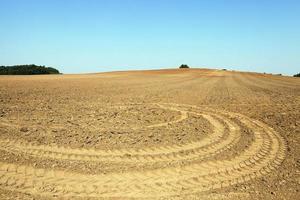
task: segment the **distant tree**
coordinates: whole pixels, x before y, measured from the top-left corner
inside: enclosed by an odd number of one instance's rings
[[[59,71],[56,69],[51,67],[39,66],[32,64],[28,65],[24,65],[6,66],[0,66],[0,75],[29,75],[46,74],[59,74]]]
[[[296,74],[295,73],[294,77],[300,77],[300,73]]]
[[[190,68],[188,65],[184,64],[183,64],[178,68]]]

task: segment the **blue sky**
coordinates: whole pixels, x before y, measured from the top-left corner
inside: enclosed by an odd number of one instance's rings
[[[183,63],[196,67],[225,68],[238,70],[292,74],[300,71],[300,1],[284,0],[209,0],[205,1],[197,0],[25,0],[0,0],[0,65],[31,64],[36,64],[57,67],[62,73],[73,73],[94,72],[118,70],[167,68],[176,67]]]

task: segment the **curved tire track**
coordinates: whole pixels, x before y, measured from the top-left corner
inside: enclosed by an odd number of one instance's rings
[[[221,121],[225,122],[229,129],[229,135],[224,138],[225,132],[225,127],[212,116],[205,114],[201,114],[194,112],[189,112],[173,108],[168,109],[181,112],[182,114],[178,120],[164,123],[163,125],[177,123],[187,118],[187,113],[190,113],[204,117],[209,123],[214,125],[214,132],[201,141],[192,142],[182,145],[173,145],[156,148],[132,149],[125,149],[106,151],[102,150],[82,149],[76,149],[54,146],[36,145],[26,142],[4,140],[0,140],[0,149],[11,152],[19,152],[28,154],[35,157],[40,157],[61,160],[94,161],[125,162],[148,162],[175,161],[198,158],[205,158],[222,152],[225,150],[230,148],[240,140],[239,127],[234,123],[226,118]],[[154,125],[152,127],[162,126],[162,124]],[[168,108],[164,106],[160,106],[166,109]]]
[[[218,117],[225,121],[230,117],[234,117],[254,132],[254,140],[251,145],[238,155],[228,159],[204,161],[182,166],[169,167],[160,169],[119,173],[102,174],[94,175],[80,174],[55,170],[41,169],[25,166],[0,162],[0,184],[2,188],[38,195],[55,195],[65,197],[72,197],[76,196],[83,197],[157,197],[207,191],[241,183],[266,175],[276,169],[281,163],[285,156],[285,145],[284,141],[273,129],[262,123],[242,115],[227,112],[216,111]],[[199,108],[192,106],[172,104],[179,107],[198,110]],[[238,135],[238,131],[231,131],[232,135]],[[141,151],[139,155],[143,155],[146,153]]]

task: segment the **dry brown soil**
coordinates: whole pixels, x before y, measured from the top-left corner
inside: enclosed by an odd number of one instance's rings
[[[0,76],[0,199],[244,199],[297,199],[300,194],[300,78],[295,78],[265,74],[199,69],[172,69],[164,70],[118,72],[78,75]]]

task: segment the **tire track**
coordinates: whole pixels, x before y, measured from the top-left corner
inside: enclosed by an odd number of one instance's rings
[[[242,115],[223,111],[210,110],[222,120],[225,121],[229,118],[236,118],[244,125],[254,131],[254,141],[238,155],[228,159],[204,161],[183,166],[169,167],[159,169],[151,170],[104,174],[91,175],[74,173],[50,169],[41,169],[28,166],[19,165],[0,162],[0,186],[8,190],[12,190],[36,195],[70,197],[134,197],[138,198],[145,197],[158,197],[208,191],[241,183],[266,175],[276,169],[281,163],[285,156],[285,144],[283,139],[271,128],[261,122],[254,120]],[[171,104],[175,107],[200,110],[198,107],[185,105]]]
[[[229,129],[229,134],[227,138],[225,135],[225,127],[212,116],[205,114],[201,114],[194,112],[188,112],[192,114],[202,116],[212,124],[214,125],[214,130],[212,134],[200,141],[193,142],[182,145],[173,145],[156,148],[132,149],[126,149],[106,151],[87,149],[75,149],[55,146],[35,145],[30,143],[24,142],[5,140],[0,141],[0,149],[11,152],[19,152],[28,154],[35,157],[39,157],[63,160],[92,161],[128,162],[147,162],[170,161],[175,161],[197,158],[205,158],[222,152],[227,149],[229,149],[240,140],[239,127],[234,123],[223,119]],[[187,118],[187,112],[173,108],[173,110],[179,111],[183,113],[180,119],[171,122],[167,122],[163,124],[164,125],[172,124],[177,122],[177,123]]]

